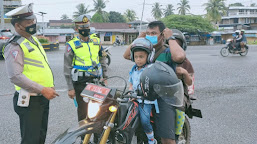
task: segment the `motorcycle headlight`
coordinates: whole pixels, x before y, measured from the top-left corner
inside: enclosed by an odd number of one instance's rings
[[[90,100],[88,104],[88,117],[91,119],[95,117],[96,117],[97,114],[100,109],[100,107],[101,103]]]

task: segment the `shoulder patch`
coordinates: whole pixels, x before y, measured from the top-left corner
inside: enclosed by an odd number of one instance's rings
[[[90,38],[91,42],[93,42],[94,45],[99,45],[100,42],[99,41],[97,38],[92,38],[91,40]]]
[[[66,48],[67,52],[70,52],[72,48],[71,47],[69,44],[66,44]]]
[[[16,60],[17,57],[19,53],[18,50],[15,50],[11,51],[11,53],[12,57]]]

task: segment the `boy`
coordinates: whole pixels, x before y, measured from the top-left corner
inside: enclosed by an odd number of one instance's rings
[[[155,51],[154,50],[152,43],[148,40],[144,38],[138,38],[132,43],[131,50],[131,61],[135,62],[135,64],[130,72],[130,76],[129,81],[130,83],[129,90],[140,93],[140,84],[139,86],[140,80],[140,76],[143,71],[147,65],[148,64],[150,64],[153,60]],[[153,129],[150,122],[150,116],[151,110],[153,105],[155,105],[156,112],[158,113],[158,107],[157,100],[145,100],[138,99],[136,100],[140,103],[139,106],[139,113],[142,126],[147,136],[149,144],[157,144],[156,138],[155,140],[154,137]]]

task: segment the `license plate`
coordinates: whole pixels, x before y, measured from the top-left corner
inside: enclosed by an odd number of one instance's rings
[[[89,84],[86,86],[86,90],[87,90],[101,94],[106,95],[108,95],[110,91],[110,89],[108,88],[102,87],[97,85]]]
[[[95,100],[99,102],[103,102],[109,94],[111,90],[111,89],[104,87],[92,84],[88,84],[84,90],[82,91],[81,95],[84,96],[88,97],[90,99]]]

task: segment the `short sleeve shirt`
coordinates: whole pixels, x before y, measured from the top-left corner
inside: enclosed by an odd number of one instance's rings
[[[136,65],[134,65],[129,73],[129,82],[133,85],[133,89],[134,91],[138,89],[139,87],[140,82],[140,78],[141,74],[145,68],[141,68],[139,71],[138,68]]]
[[[172,60],[172,56],[170,52],[170,49],[169,48],[165,48],[167,49],[163,50],[163,52],[161,52],[159,56],[158,56],[156,60],[163,62],[167,64],[175,71],[176,69],[176,63]]]

